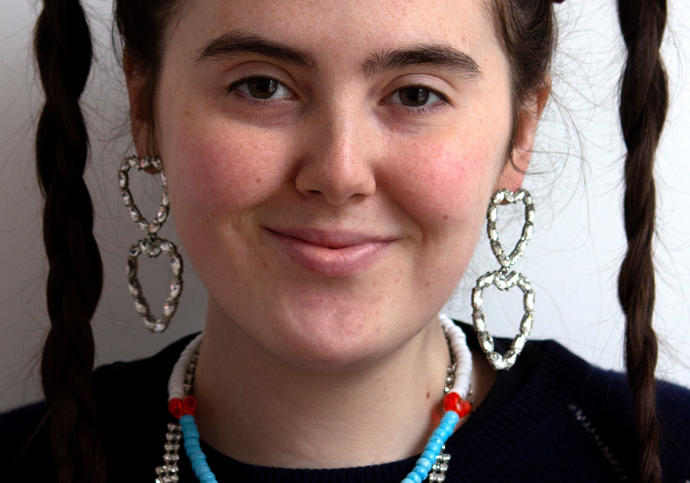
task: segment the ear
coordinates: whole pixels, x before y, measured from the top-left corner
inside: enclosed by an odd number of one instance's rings
[[[510,153],[510,157],[505,164],[497,183],[496,190],[506,188],[512,191],[518,190],[521,186],[531,158],[534,141],[539,120],[548,100],[551,87],[551,79],[547,78],[544,83],[528,97],[519,110],[515,128],[515,136]]]
[[[154,153],[154,148],[151,137],[151,124],[149,102],[148,82],[149,78],[137,67],[130,54],[125,50],[123,57],[123,66],[126,78],[126,82],[129,99],[129,110],[131,131],[135,149],[140,158]]]

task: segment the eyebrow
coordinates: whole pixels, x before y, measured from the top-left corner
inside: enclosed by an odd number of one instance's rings
[[[363,62],[362,69],[368,77],[380,70],[397,70],[416,65],[435,65],[449,68],[468,78],[474,78],[481,75],[481,69],[475,60],[467,54],[447,45],[439,44],[424,44],[407,48],[383,51],[374,54]],[[316,70],[317,64],[313,56],[309,53],[280,42],[270,40],[255,34],[240,32],[229,32],[210,41],[200,50],[195,63],[210,60],[219,60],[240,52],[248,52],[283,61],[305,68]]]
[[[372,75],[379,69],[396,70],[415,65],[434,65],[449,68],[466,77],[473,78],[481,76],[481,69],[475,60],[467,54],[447,45],[435,44],[423,44],[415,47],[380,52],[375,54],[364,62],[363,68],[366,75]]]
[[[307,53],[284,44],[266,39],[257,35],[231,32],[223,35],[212,40],[201,49],[195,63],[197,63],[207,60],[220,60],[225,57],[241,52],[249,52],[287,62],[304,68],[315,69],[316,63],[313,57]]]

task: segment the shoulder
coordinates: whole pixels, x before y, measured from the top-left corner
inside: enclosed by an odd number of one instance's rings
[[[8,481],[19,481],[19,475],[27,481],[35,481],[48,480],[50,473],[50,458],[47,450],[49,441],[46,421],[47,415],[47,408],[45,402],[37,402],[10,411],[0,415],[0,464],[3,468],[3,472],[9,477]]]
[[[528,343],[539,347],[544,356],[539,365],[541,370],[547,373],[544,382],[549,382],[554,389],[564,391],[587,407],[598,406],[603,412],[627,410],[632,407],[632,394],[625,374],[617,371],[603,369],[588,363],[556,342],[548,340]],[[690,408],[690,389],[658,379],[656,388],[659,416],[670,422],[678,422],[677,418],[688,415]]]
[[[152,481],[155,477],[153,469],[162,463],[163,449],[168,424],[172,418],[167,411],[168,381],[173,366],[182,351],[192,337],[188,336],[168,346],[152,357],[129,362],[119,362],[98,368],[94,375],[94,389],[96,397],[98,413],[98,430],[103,441],[108,467],[108,476],[110,481],[129,481],[132,475],[150,475]],[[122,465],[120,461],[127,461],[128,465]]]
[[[103,441],[108,461],[115,462],[109,467],[115,469],[115,474],[108,473],[113,481],[118,481],[117,472],[123,465],[116,463],[124,460],[132,462],[135,466],[140,463],[150,471],[160,462],[151,460],[161,458],[168,417],[167,410],[167,383],[171,368],[191,336],[188,336],[170,345],[151,357],[128,362],[117,362],[99,367],[94,371],[93,384],[97,410],[97,429]],[[21,481],[48,481],[51,465],[49,435],[50,419],[46,402],[37,402],[0,414],[0,460],[11,475],[22,475]]]
[[[533,481],[538,478],[547,481],[620,481],[632,474],[636,458],[632,397],[625,375],[593,366],[554,341],[528,341],[514,368],[498,372],[494,386],[472,417],[464,424],[449,443],[454,460],[462,460],[463,475],[472,474],[472,481]],[[661,457],[665,481],[685,481],[690,479],[690,413],[690,390],[664,382],[659,382],[657,388],[659,418],[664,428]],[[468,343],[474,351],[480,350],[471,328],[462,325],[468,336]],[[497,349],[502,353],[510,346],[511,340],[495,339]]]
[[[164,395],[167,402],[167,385],[170,372],[179,355],[194,335],[189,335],[172,343],[150,357],[126,362],[116,362],[98,367],[94,372],[93,385],[98,407],[106,409],[114,405],[119,405],[121,410],[135,406],[153,395]]]
[[[602,369],[587,363],[554,341],[533,342],[543,351],[543,358],[537,369],[543,377],[538,390],[558,392],[567,402],[568,412],[605,457],[614,459],[619,468],[630,467],[635,457],[634,446],[633,398],[626,375],[620,372]],[[657,414],[662,427],[661,460],[665,481],[686,481],[690,475],[690,389],[664,381],[657,381]]]

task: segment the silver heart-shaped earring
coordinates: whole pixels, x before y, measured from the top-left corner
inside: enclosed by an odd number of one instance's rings
[[[497,370],[503,370],[511,368],[525,345],[527,337],[533,326],[533,316],[535,296],[529,280],[522,274],[510,269],[524,253],[527,243],[532,233],[535,209],[531,195],[527,190],[520,189],[515,193],[506,189],[501,189],[495,193],[490,202],[487,213],[487,230],[491,248],[501,267],[496,270],[487,272],[476,280],[476,284],[472,292],[471,302],[473,310],[472,316],[480,347],[485,353],[490,364]],[[492,285],[503,291],[507,291],[516,286],[523,292],[523,301],[524,311],[520,324],[519,332],[513,340],[509,349],[502,355],[495,350],[493,337],[487,330],[485,318],[482,308],[484,289]],[[504,202],[511,204],[523,201],[525,207],[524,214],[525,219],[520,238],[511,253],[506,256],[498,237],[496,225],[498,206]]]
[[[129,249],[127,267],[128,289],[134,300],[135,309],[141,317],[146,328],[155,333],[161,332],[166,329],[176,310],[179,302],[183,285],[182,278],[183,264],[174,242],[158,237],[158,232],[167,219],[169,208],[169,202],[167,188],[167,180],[160,158],[153,156],[149,156],[140,159],[136,156],[129,156],[123,160],[118,173],[118,179],[121,195],[132,219],[146,236],[133,244]],[[158,257],[162,253],[169,256],[172,275],[170,286],[170,293],[163,306],[162,316],[156,320],[152,314],[138,278],[138,258],[143,252],[150,258]],[[129,172],[131,168],[148,171],[153,170],[159,175],[161,183],[161,203],[153,222],[149,222],[141,213],[135,203],[129,188]]]

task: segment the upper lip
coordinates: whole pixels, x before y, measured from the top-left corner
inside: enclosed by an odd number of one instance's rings
[[[356,231],[340,230],[329,230],[306,228],[268,228],[269,231],[281,235],[297,239],[315,245],[335,249],[371,243],[381,243],[393,241],[395,237],[368,234]]]

